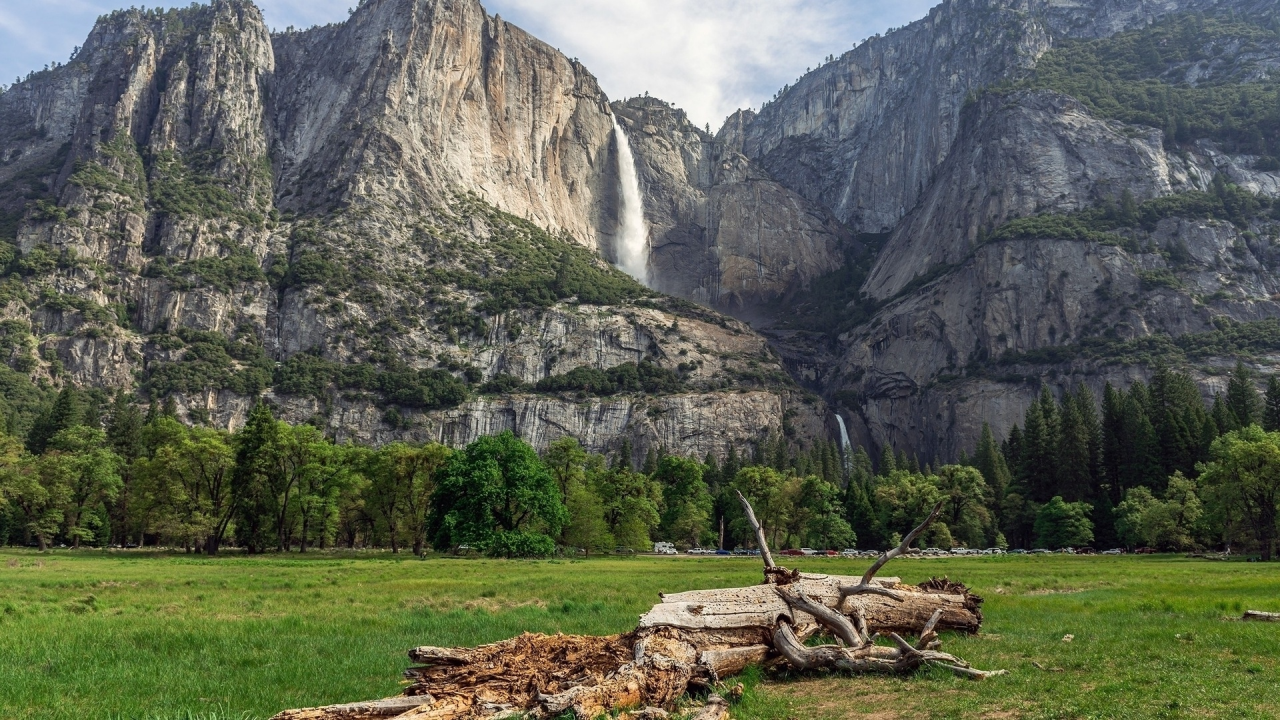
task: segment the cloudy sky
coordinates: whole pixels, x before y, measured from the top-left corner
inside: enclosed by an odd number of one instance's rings
[[[580,60],[599,78],[606,93],[615,99],[648,92],[685,108],[695,122],[716,126],[737,107],[756,107],[829,54],[840,54],[866,37],[922,17],[938,0],[484,0],[484,6]],[[73,48],[82,43],[97,16],[126,4],[130,0],[0,0],[0,82],[7,83],[53,61],[66,61]],[[344,19],[355,0],[257,0],[272,28],[312,26]],[[164,6],[189,4],[185,2],[164,2]]]

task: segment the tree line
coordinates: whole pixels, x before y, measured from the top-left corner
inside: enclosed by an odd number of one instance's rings
[[[940,501],[944,512],[921,540],[922,547],[1154,547],[1164,550],[1229,547],[1273,557],[1280,503],[1280,380],[1272,378],[1262,396],[1249,369],[1238,363],[1224,394],[1207,406],[1191,377],[1165,368],[1121,391],[1108,385],[1100,402],[1083,386],[1056,398],[1047,387],[1002,441],[985,425],[977,448],[950,464],[933,467],[886,446],[875,462],[863,448],[846,453],[824,440],[801,450],[781,436],[699,460],[654,450],[635,468],[629,440],[610,457],[587,452],[572,438],[557,439],[542,455],[510,433],[480,439],[459,450],[436,444],[391,443],[377,448],[333,441],[312,425],[282,423],[260,402],[237,433],[179,423],[171,405],[141,408],[132,396],[64,388],[24,435],[0,434],[0,542],[41,547],[162,545],[213,554],[229,543],[250,553],[337,547],[425,551],[467,548],[501,557],[543,556],[568,549],[586,553],[648,550],[654,540],[725,549],[753,546],[753,537],[736,500],[737,491],[751,499],[772,547],[892,547]]]

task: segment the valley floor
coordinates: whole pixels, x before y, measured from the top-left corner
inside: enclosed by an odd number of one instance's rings
[[[417,645],[468,645],[504,639],[524,631],[608,634],[630,629],[661,592],[749,584],[760,578],[757,560],[645,557],[529,562],[399,557],[378,553],[206,558],[164,554],[0,550],[0,718],[13,719],[210,720],[264,718],[283,708],[377,698],[397,692],[407,649]],[[944,648],[983,668],[1007,668],[1011,674],[976,684],[932,671],[908,678],[850,678],[825,675],[748,677],[749,691],[732,714],[740,720],[940,717],[1063,718],[1280,717],[1280,625],[1236,622],[1243,609],[1280,611],[1280,564],[1222,563],[1167,557],[1043,557],[959,558],[892,563],[886,571],[914,583],[941,574],[965,582],[986,599],[984,633],[972,638],[944,636]],[[786,558],[806,571],[861,574],[868,560]]]

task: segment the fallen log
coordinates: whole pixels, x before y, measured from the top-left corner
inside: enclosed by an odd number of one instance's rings
[[[894,549],[886,552],[860,577],[803,573],[776,566],[749,501],[738,495],[762,551],[765,581],[757,586],[664,594],[629,633],[604,637],[530,634],[475,648],[416,647],[408,652],[415,665],[404,672],[410,683],[401,695],[383,700],[280,712],[273,720],[441,720],[514,718],[517,714],[543,720],[569,713],[583,720],[621,709],[634,718],[660,719],[676,700],[689,693],[708,693],[705,705],[695,713],[698,720],[726,720],[729,704],[712,690],[716,683],[754,664],[784,663],[798,670],[828,669],[853,673],[906,673],[927,665],[940,666],[966,678],[981,679],[1004,671],[978,671],[959,658],[940,651],[939,631],[975,633],[982,627],[981,600],[962,585],[943,578],[912,586],[893,578],[875,577],[886,563],[906,552],[915,538],[937,518],[942,503]],[[816,635],[830,636],[836,643],[809,647],[805,642]]]
[[[1280,613],[1265,612],[1250,610],[1244,612],[1242,619],[1246,621],[1280,622]]]

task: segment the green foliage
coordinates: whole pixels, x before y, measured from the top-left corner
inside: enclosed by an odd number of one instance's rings
[[[542,533],[526,531],[504,531],[494,532],[485,544],[485,554],[490,557],[511,558],[528,558],[547,557],[553,555],[556,549],[555,541],[550,537]]]
[[[270,385],[274,365],[266,356],[258,339],[251,335],[235,341],[218,332],[180,328],[176,335],[186,346],[177,362],[153,362],[144,372],[143,389],[153,397],[163,397],[175,393],[189,394],[209,390],[229,390],[241,395],[256,396]]]
[[[1148,487],[1142,486],[1129,489],[1125,500],[1115,510],[1117,531],[1121,541],[1130,547],[1149,546],[1164,550],[1180,551],[1194,548],[1195,538],[1200,534],[1198,526],[1203,515],[1202,505],[1198,497],[1196,484],[1178,472],[1169,480],[1165,500],[1156,499]]]
[[[174,262],[171,258],[163,256],[157,258],[144,267],[143,277],[165,278],[175,290],[184,291],[200,287],[208,287],[224,292],[230,292],[242,283],[264,282],[266,277],[256,257],[247,248],[233,248],[226,257],[212,256],[190,261]]]
[[[143,201],[147,193],[147,181],[142,159],[132,138],[126,133],[120,132],[111,140],[98,146],[99,153],[115,167],[110,167],[103,162],[92,160],[78,163],[69,180],[71,184],[79,186],[90,192],[116,194],[133,201],[130,206],[135,211],[141,210]],[[59,218],[52,218],[66,220],[64,214]]]
[[[520,392],[526,389],[526,384],[518,378],[509,374],[499,373],[479,387],[479,392],[483,394],[504,394]]]
[[[481,218],[489,225],[492,235],[486,245],[493,254],[492,260],[477,268],[480,273],[452,277],[462,286],[479,291],[487,297],[474,310],[487,315],[497,315],[516,308],[546,308],[558,302],[575,298],[582,304],[613,305],[653,295],[650,291],[622,272],[604,262],[591,251],[567,237],[556,237],[529,221],[499,210],[472,195],[458,199],[452,209],[462,219]]]
[[[299,353],[275,368],[273,385],[278,393],[293,395],[309,395],[323,400],[331,387],[350,390],[364,390],[379,393],[383,402],[410,408],[431,409],[454,407],[466,401],[469,391],[467,384],[449,372],[437,369],[415,369],[400,365],[381,370],[370,364],[340,364],[309,353]]]
[[[1225,527],[1228,537],[1245,538],[1257,544],[1264,560],[1270,560],[1275,556],[1277,536],[1280,530],[1280,433],[1268,433],[1256,426],[1249,426],[1226,434],[1214,441],[1211,451],[1211,460],[1204,468],[1199,479],[1213,512]]]
[[[651,478],[663,487],[663,508],[660,527],[663,536],[687,542],[692,546],[700,545],[711,537],[711,529],[713,502],[706,483],[703,478],[704,467],[696,460],[671,456],[662,459]]]
[[[1134,237],[1118,232],[1127,229],[1154,230],[1160,221],[1169,218],[1201,219],[1228,221],[1247,229],[1249,220],[1266,208],[1271,200],[1218,179],[1213,192],[1191,191],[1157,198],[1126,208],[1125,198],[1132,198],[1126,193],[1119,204],[1109,199],[1098,206],[1067,215],[1047,214],[1010,220],[985,237],[984,241],[1043,239],[1090,242],[1123,247],[1134,253],[1140,249]],[[1153,271],[1167,275],[1168,271]],[[1166,282],[1162,285],[1177,287]]]
[[[1038,546],[1052,549],[1088,546],[1094,539],[1092,522],[1089,518],[1092,508],[1085,502],[1067,503],[1059,496],[1055,496],[1039,510],[1036,516],[1035,525],[1036,541]]]
[[[353,284],[350,275],[343,266],[327,259],[321,253],[311,250],[304,250],[288,265],[288,269],[282,280],[282,287],[296,287],[315,286],[339,292],[350,288]]]
[[[586,366],[577,367],[565,374],[549,376],[538,381],[535,386],[536,391],[547,393],[574,392],[603,396],[621,393],[641,393],[657,395],[678,393],[684,391],[684,382],[678,374],[647,361],[639,363],[626,363],[604,370],[600,370]]]
[[[221,218],[233,219],[247,225],[261,226],[265,219],[266,202],[255,198],[246,191],[232,187],[228,181],[213,174],[210,170],[217,165],[219,158],[200,156],[185,158],[168,150],[157,155],[152,162],[153,182],[151,188],[151,199],[154,210],[159,214],[182,218],[216,219]]]
[[[1227,151],[1280,158],[1280,82],[1273,78],[1259,81],[1248,79],[1255,65],[1240,57],[1251,47],[1280,42],[1280,33],[1262,23],[1220,12],[1206,15],[1186,14],[1170,16],[1147,27],[1097,40],[1064,39],[1038,60],[1035,70],[1023,87],[1055,90],[1079,99],[1100,117],[1163,129],[1167,144],[1185,144],[1205,137],[1221,143]],[[1192,86],[1182,81],[1196,64],[1216,65],[1225,60],[1227,68]],[[1238,60],[1221,57],[1229,47]]]
[[[545,543],[528,535],[557,536],[568,518],[557,486],[549,471],[532,449],[508,431],[498,436],[480,438],[452,456],[439,475],[436,492],[432,496],[428,528],[436,548],[446,548],[466,544],[488,549],[493,545],[505,553],[516,549],[537,549],[546,547]]]
[[[1201,333],[1189,333],[1172,338],[1165,334],[1154,334],[1127,340],[1104,337],[1089,337],[1075,344],[1051,346],[1023,353],[1006,352],[999,361],[1000,365],[1029,364],[1057,364],[1079,359],[1122,365],[1173,365],[1192,361],[1226,357],[1251,357],[1280,349],[1280,319],[1272,318],[1257,321],[1239,322],[1226,318],[1216,318],[1217,329]]]

